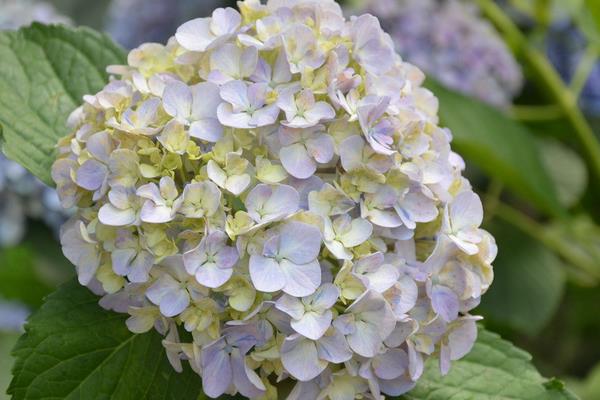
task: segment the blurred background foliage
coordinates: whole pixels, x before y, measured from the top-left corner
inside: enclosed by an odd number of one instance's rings
[[[544,375],[561,377],[584,400],[600,399],[600,184],[600,0],[350,0],[341,2],[348,14],[366,12],[378,15],[404,59],[423,68],[429,77],[426,83],[440,99],[440,119],[454,134],[453,149],[466,159],[466,174],[484,201],[486,212],[485,227],[497,238],[499,253],[495,265],[495,281],[477,311],[484,316],[486,325],[533,354],[533,360]],[[43,297],[74,274],[55,239],[58,227],[69,213],[58,213],[52,194],[3,158],[0,164],[0,390],[7,386],[12,362],[8,354],[19,334],[25,316],[41,304]],[[165,42],[183,21],[210,14],[215,7],[235,5],[234,1],[204,0],[98,0],[94,1],[60,0],[41,2],[31,0],[0,0],[0,29],[15,29],[34,20],[87,25],[107,32],[124,47],[131,48],[148,41]],[[34,182],[24,189],[26,179]]]

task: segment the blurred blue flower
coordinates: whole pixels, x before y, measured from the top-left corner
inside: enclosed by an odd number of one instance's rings
[[[382,26],[391,36],[398,51],[404,60],[416,65],[430,75],[447,86],[496,106],[504,107],[510,104],[514,96],[518,94],[522,86],[523,78],[519,65],[493,27],[479,15],[478,10],[472,3],[458,0],[368,0],[359,3],[363,8],[358,13],[370,12],[380,18]]]
[[[35,21],[47,24],[54,23],[70,23],[69,18],[59,14],[51,3],[31,0],[0,0],[0,30],[16,29],[30,24]]]
[[[546,50],[548,57],[559,73],[565,82],[569,83],[573,78],[582,58],[588,44],[584,34],[569,20],[565,19],[555,23],[549,31],[546,44]],[[596,63],[588,77],[579,97],[579,103],[584,112],[591,114],[600,115],[600,62],[596,59]]]
[[[133,48],[145,42],[165,43],[168,39],[182,23],[193,18],[209,16],[214,9],[224,4],[224,0],[181,0],[177,1],[161,0],[113,0],[108,11],[108,22],[106,28],[107,32],[119,43],[126,48]]]

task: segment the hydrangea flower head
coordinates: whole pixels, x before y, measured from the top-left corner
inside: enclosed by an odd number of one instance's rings
[[[126,326],[138,333],[154,329],[165,335],[164,346],[176,371],[186,362],[202,377],[203,391],[211,397],[238,393],[249,398],[278,398],[272,382],[290,379],[296,383],[288,399],[379,398],[383,395],[396,396],[413,388],[428,357],[439,358],[442,372],[470,350],[476,336],[475,316],[469,314],[493,280],[492,263],[496,253],[494,239],[481,228],[482,204],[461,174],[465,163],[450,149],[451,133],[438,125],[436,97],[421,86],[424,75],[393,52],[393,43],[374,17],[367,15],[346,20],[335,1],[269,0],[265,5],[255,0],[245,0],[236,9],[217,9],[211,16],[184,23],[166,45],[146,44],[130,52],[128,65],[109,67],[114,79],[100,92],[87,98],[70,119],[74,132],[59,143],[61,154],[52,169],[64,205],[77,204],[78,213],[61,231],[64,254],[76,265],[80,282],[102,294],[101,305],[130,315]],[[180,338],[178,329],[189,331],[188,339]]]

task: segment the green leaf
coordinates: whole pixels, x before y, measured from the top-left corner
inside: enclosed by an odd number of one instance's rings
[[[579,214],[566,219],[557,219],[546,226],[545,234],[548,240],[560,244],[565,247],[564,251],[568,251],[568,261],[574,265],[569,265],[572,277],[584,285],[597,284],[600,279],[600,242],[600,228],[589,215],[583,214]]]
[[[536,141],[541,152],[542,160],[555,186],[559,200],[563,206],[568,208],[576,204],[581,198],[587,188],[588,180],[588,175],[585,163],[579,154],[556,140],[548,139],[540,140]]]
[[[561,215],[563,210],[558,200],[551,180],[544,168],[531,133],[522,125],[510,119],[497,110],[487,105],[450,90],[429,79],[425,85],[436,94],[440,102],[440,118],[443,125],[451,129],[453,136],[453,148],[490,176],[501,181],[513,192],[550,215]]]
[[[464,358],[453,363],[449,374],[442,378],[439,373],[439,368],[436,362],[427,362],[424,374],[419,381],[416,387],[402,398],[409,400],[510,400],[560,400],[577,399],[574,395],[564,388],[562,383],[554,379],[548,380],[542,377],[531,363],[531,355],[517,348],[494,333],[480,329],[478,338],[471,352]]]
[[[12,380],[9,390],[13,400],[71,399],[92,400],[98,399],[133,400],[155,399],[196,400],[200,395],[200,379],[187,365],[182,374],[176,373],[169,363],[161,344],[161,336],[154,332],[140,335],[131,334],[125,326],[125,315],[104,310],[98,306],[98,297],[75,281],[71,281],[49,296],[45,304],[31,317],[26,326],[26,332],[19,340],[13,353],[16,359]]]
[[[65,26],[47,26],[36,23],[17,32],[0,32],[0,122],[2,129],[2,149],[8,157],[20,163],[47,184],[51,184],[50,168],[55,156],[55,147],[59,138],[67,134],[66,121],[69,114],[82,103],[82,95],[96,93],[107,83],[108,76],[105,70],[107,65],[124,63],[125,53],[105,35],[86,28],[69,28]]]
[[[485,317],[531,336],[536,335],[551,319],[560,303],[564,291],[565,283],[564,263],[539,242],[532,239],[513,227],[506,224],[496,223],[486,228],[492,232],[500,250],[494,264],[494,281],[490,289],[482,298],[482,303],[479,310]]]

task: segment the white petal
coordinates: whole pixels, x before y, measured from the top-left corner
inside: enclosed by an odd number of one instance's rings
[[[319,286],[321,282],[321,271],[319,263],[317,260],[307,264],[298,265],[284,259],[280,264],[281,270],[285,276],[285,285],[282,289],[284,292],[293,296],[302,297],[312,294]]]
[[[296,337],[288,337],[284,342],[281,349],[281,360],[286,370],[297,379],[301,381],[308,381],[318,376],[326,367],[328,363],[325,361],[319,360],[315,343],[300,336]]]
[[[256,255],[251,255],[249,263],[249,271],[252,282],[257,290],[269,293],[270,292],[274,292],[282,289],[286,283],[286,277],[279,265],[274,259]]]
[[[313,311],[305,313],[300,319],[291,321],[291,326],[295,331],[308,338],[314,340],[318,340],[327,330],[331,326],[332,316],[331,310],[327,310],[322,315]]]
[[[296,178],[305,179],[314,174],[316,170],[316,163],[311,157],[303,144],[298,143],[281,148],[279,155],[282,164],[286,171]]]
[[[185,23],[178,28],[175,36],[178,43],[187,50],[196,51],[205,51],[215,38],[210,31],[210,26],[211,18],[196,18]]]
[[[300,222],[293,221],[287,223],[281,228],[279,250],[280,255],[293,262],[299,264],[305,264],[315,260],[319,253],[321,245],[321,231],[315,226]]]
[[[192,103],[192,91],[185,83],[174,80],[169,82],[165,88],[163,95],[163,106],[166,112],[173,117],[183,120],[187,119],[190,116]]]

